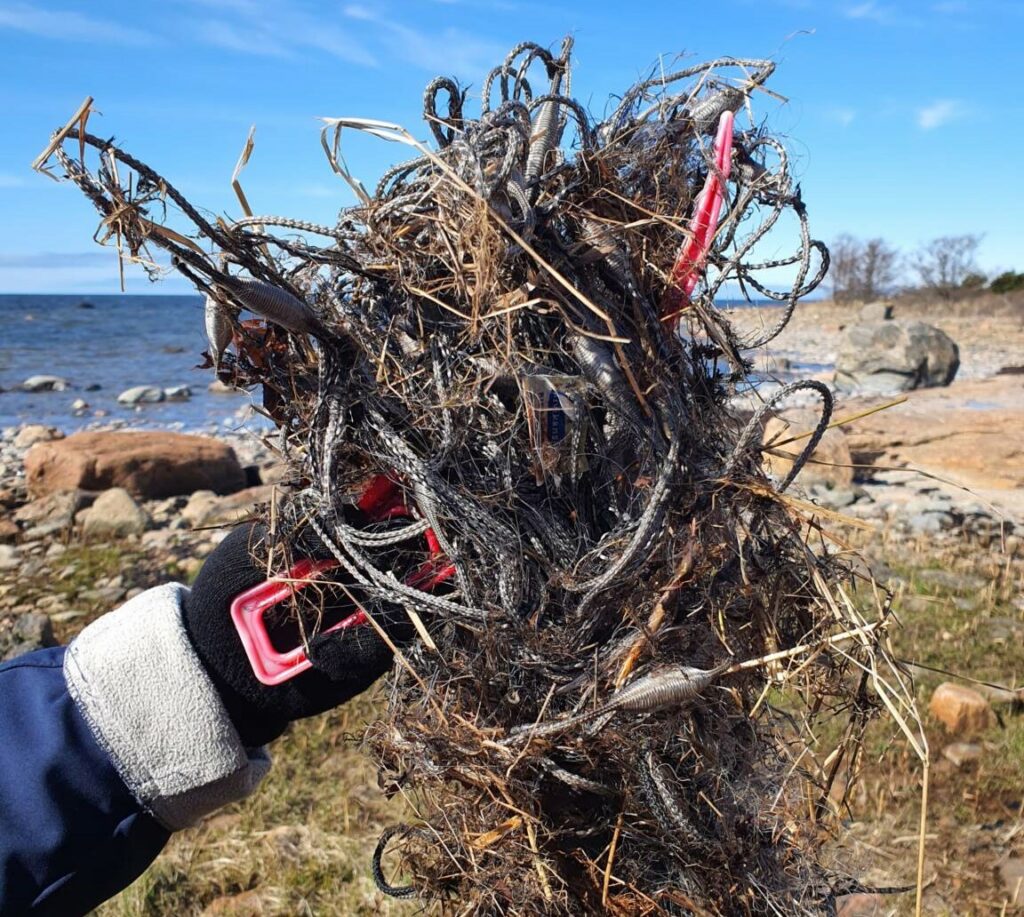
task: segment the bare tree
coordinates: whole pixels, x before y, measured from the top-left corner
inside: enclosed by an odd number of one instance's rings
[[[857,297],[858,275],[858,267],[861,259],[863,245],[859,240],[848,234],[841,234],[829,245],[830,257],[829,277],[833,290],[833,299],[837,302],[848,301]]]
[[[870,301],[891,292],[896,286],[900,257],[898,252],[883,239],[877,238],[864,241],[847,234],[843,234],[836,238],[830,247],[831,262],[830,277],[833,288],[833,298],[838,302],[855,300]]]
[[[923,287],[947,299],[952,299],[956,293],[964,287],[965,280],[977,271],[975,256],[982,236],[975,234],[939,237],[921,247],[911,260],[911,264],[919,276]]]
[[[892,247],[883,238],[875,238],[867,241],[864,245],[860,274],[861,299],[868,301],[892,292],[896,285],[898,268],[900,257],[898,251]]]

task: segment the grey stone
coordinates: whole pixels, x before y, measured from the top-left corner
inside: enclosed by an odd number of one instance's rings
[[[243,490],[231,495],[218,497],[211,491],[196,491],[179,514],[193,529],[211,525],[236,524],[250,516],[257,505],[270,502],[274,498],[275,490],[274,485],[263,485]]]
[[[819,502],[826,507],[837,510],[849,507],[857,501],[857,495],[853,488],[840,487],[833,489],[816,489],[814,495]]]
[[[31,376],[22,383],[21,389],[26,392],[43,392],[50,391],[61,392],[67,389],[69,384],[67,380],[59,376],[42,374]]]
[[[163,389],[164,398],[169,401],[188,401],[192,396],[192,392],[189,386],[185,385],[177,385],[179,386],[167,387]]]
[[[1016,857],[1010,857],[1000,867],[1000,876],[1003,882],[1010,906],[1024,905],[1024,858]]]
[[[17,569],[21,562],[19,549],[16,546],[8,544],[0,544],[0,571],[5,571]]]
[[[5,661],[28,652],[56,645],[51,623],[46,615],[36,612],[27,612],[19,615],[15,620],[12,628],[5,633],[0,633],[0,661]]]
[[[38,524],[27,529],[23,532],[22,536],[23,542],[40,542],[60,534],[68,527],[59,521],[52,521]]]
[[[958,514],[966,518],[974,516],[978,517],[991,518],[993,512],[989,508],[978,502],[973,501],[964,503],[958,504],[956,508]]]
[[[955,742],[945,747],[942,752],[943,756],[957,767],[961,768],[968,764],[975,763],[981,759],[984,751],[981,745],[975,743]]]
[[[273,458],[260,464],[259,469],[260,482],[263,484],[272,484],[292,481],[295,477],[295,473],[286,462],[284,462],[277,458]]]
[[[979,620],[978,624],[979,630],[985,637],[987,642],[999,645],[1024,643],[1024,622],[1008,617],[993,617]]]
[[[913,497],[904,504],[900,511],[911,515],[921,513],[948,513],[951,508],[950,498],[944,494],[935,493],[933,494],[924,494]]]
[[[45,595],[38,599],[35,604],[36,610],[46,612],[60,607],[63,603],[63,597],[51,594],[52,595]]]
[[[174,532],[165,528],[151,530],[142,534],[141,538],[141,542],[144,547],[158,550],[167,548],[176,537]]]
[[[954,526],[954,519],[949,513],[933,512],[923,512],[906,517],[906,525],[911,531],[922,534],[937,533],[950,529]]]
[[[980,577],[971,574],[959,573],[944,569],[927,569],[918,571],[916,575],[918,580],[950,591],[972,593],[982,590],[986,585],[986,581]]]
[[[962,519],[962,528],[966,533],[978,536],[987,540],[999,539],[1013,533],[1016,529],[1015,525],[1009,520],[999,519],[986,516],[972,515]]]
[[[891,303],[883,301],[878,301],[866,304],[859,310],[858,317],[861,322],[870,322],[891,320],[893,316],[893,307]]]
[[[84,512],[82,520],[84,536],[91,538],[120,537],[140,534],[146,530],[150,521],[148,515],[123,488],[111,488],[100,495],[92,507]]]
[[[123,587],[115,586],[108,586],[94,591],[102,603],[110,607],[120,603],[123,599],[126,591]]]
[[[157,403],[165,400],[165,394],[163,389],[150,386],[135,386],[119,394],[117,400],[119,404],[132,405],[144,403]]]
[[[959,349],[949,336],[939,329],[919,321],[867,321],[847,329],[836,358],[835,385],[842,392],[879,393],[910,390],[915,388],[947,385],[953,380],[959,367]]]
[[[57,524],[57,529],[70,528],[77,513],[94,502],[96,495],[77,489],[58,491],[26,504],[19,508],[13,515],[14,520],[28,528],[44,525]]]
[[[212,490],[199,490],[192,494],[188,502],[181,512],[181,517],[193,527],[202,525],[215,508],[217,503],[217,496]]]
[[[63,438],[63,433],[55,427],[39,424],[27,424],[20,429],[13,440],[13,445],[19,449],[26,449],[37,443]]]
[[[840,896],[836,898],[836,917],[882,917],[885,913],[885,900],[883,896],[865,893],[857,893],[849,895]]]

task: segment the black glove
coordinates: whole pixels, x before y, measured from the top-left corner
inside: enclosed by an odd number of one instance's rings
[[[185,627],[193,646],[221,696],[230,717],[245,746],[262,745],[281,735],[290,721],[319,714],[360,694],[391,666],[392,652],[369,623],[312,638],[307,651],[313,668],[277,686],[266,686],[256,679],[229,612],[234,597],[267,579],[265,527],[250,524],[233,530],[205,561],[185,602]],[[351,598],[339,587],[310,585],[296,593],[308,634],[319,619],[321,631],[354,611]],[[411,640],[415,630],[399,607],[373,607],[373,616],[396,645]],[[292,646],[301,643],[293,621]]]

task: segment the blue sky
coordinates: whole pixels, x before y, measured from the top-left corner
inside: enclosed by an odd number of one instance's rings
[[[188,198],[210,212],[240,215],[228,181],[249,127],[256,124],[256,149],[242,182],[254,210],[328,222],[352,198],[329,169],[319,145],[317,116],[357,115],[397,121],[426,137],[420,114],[423,85],[436,74],[452,75],[478,91],[484,74],[513,44],[527,38],[555,47],[567,31],[576,35],[574,94],[595,113],[663,56],[772,56],[780,64],[769,86],[790,99],[784,105],[760,95],[757,110],[790,139],[815,235],[828,240],[840,232],[885,237],[906,251],[939,234],[984,233],[979,259],[983,270],[1024,269],[1024,194],[1020,172],[1024,142],[1024,92],[1019,79],[1024,2],[1009,0],[890,2],[883,0],[717,0],[713,3],[498,0],[429,0],[338,2],[323,0],[164,0],[160,3],[52,0],[0,0],[0,292],[117,292],[117,258],[92,242],[97,216],[77,190],[32,173],[28,164],[88,94],[102,115],[90,121],[90,131],[112,136],[171,180]],[[345,150],[352,172],[369,182],[408,150],[361,137]],[[128,292],[179,292],[186,288],[176,277],[154,289],[138,268],[128,274]]]

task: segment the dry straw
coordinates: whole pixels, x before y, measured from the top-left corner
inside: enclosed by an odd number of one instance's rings
[[[394,124],[363,118],[325,118],[322,143],[331,165],[359,198],[331,227],[250,211],[238,177],[251,152],[251,135],[233,179],[245,216],[234,223],[206,218],[157,172],[85,129],[86,105],[46,150],[102,213],[101,240],[115,240],[121,255],[159,273],[150,246],[161,247],[206,296],[211,362],[226,382],[257,387],[299,483],[276,508],[273,529],[284,550],[312,528],[340,561],[345,585],[375,618],[405,608],[426,638],[402,646],[391,676],[389,710],[369,735],[386,792],[406,794],[419,819],[382,837],[374,870],[381,888],[458,914],[818,914],[857,885],[823,855],[843,794],[859,768],[865,723],[884,708],[926,761],[908,680],[885,649],[886,604],[821,533],[815,508],[783,493],[831,420],[829,390],[810,382],[782,387],[745,423],[729,409],[730,396],[751,371],[743,354],[774,337],[827,270],[827,251],[812,237],[784,144],[754,117],[773,64],[725,58],[657,74],[622,93],[599,123],[571,96],[570,40],[556,53],[529,42],[518,46],[482,82],[482,111],[471,117],[466,92],[446,77],[430,83],[424,102],[430,145]],[[697,199],[714,164],[712,137],[724,111],[738,113],[726,199],[702,279],[691,298],[681,298],[670,281]],[[823,401],[821,424],[798,447],[789,479],[773,483],[762,470],[762,420],[799,388]],[[375,531],[353,509],[353,495],[374,474],[392,475],[421,521]],[[413,158],[388,170],[372,192],[349,173],[341,140],[354,132],[401,144]],[[402,568],[414,563],[427,524],[456,571],[444,589],[426,593],[403,583]],[[742,333],[714,303],[731,289],[778,301],[777,322],[757,333]]]

